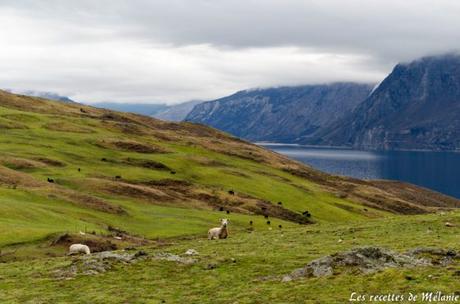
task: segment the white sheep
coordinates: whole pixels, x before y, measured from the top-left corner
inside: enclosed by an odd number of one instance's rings
[[[90,254],[90,250],[88,246],[87,245],[79,244],[73,244],[69,247],[69,251],[68,255],[71,255],[79,253],[84,253],[88,255]]]
[[[226,239],[228,235],[228,231],[227,226],[229,221],[227,220],[229,219],[221,219],[221,226],[219,227],[209,229],[208,234],[208,238],[209,240],[218,239]]]

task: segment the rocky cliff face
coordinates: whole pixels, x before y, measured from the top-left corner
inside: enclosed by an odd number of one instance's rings
[[[345,83],[335,83],[327,85],[310,85],[294,87],[284,87],[263,89],[245,90],[224,98],[199,104],[186,117],[186,121],[202,123],[230,133],[236,136],[255,141],[290,142],[295,142],[307,139],[330,123],[342,118],[351,111],[368,96],[374,85],[367,84]]]
[[[445,55],[422,58],[407,64],[398,64],[392,72],[364,102],[355,109],[353,113],[316,134],[314,139],[310,138],[302,141],[302,143],[328,145],[341,145],[367,149],[418,149],[441,150],[455,150],[460,149],[460,55]]]

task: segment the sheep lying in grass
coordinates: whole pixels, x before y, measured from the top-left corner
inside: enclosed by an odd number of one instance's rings
[[[73,244],[69,247],[69,251],[68,255],[78,254],[79,253],[83,253],[88,255],[90,254],[90,250],[88,246],[87,245],[79,244]]]
[[[209,229],[208,234],[208,238],[209,240],[218,239],[226,239],[228,235],[228,231],[227,227],[228,223],[228,219],[221,219],[221,226],[219,227]]]

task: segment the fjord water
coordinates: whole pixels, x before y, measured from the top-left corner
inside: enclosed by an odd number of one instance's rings
[[[408,182],[459,198],[460,198],[460,153],[450,152],[401,151],[390,151],[378,152],[331,148],[309,147],[293,145],[273,144],[261,144],[265,147],[307,164],[322,171],[334,174],[342,175],[365,179],[381,179],[396,180]]]

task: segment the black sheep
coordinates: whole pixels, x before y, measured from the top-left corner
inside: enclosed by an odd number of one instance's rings
[[[266,222],[268,226],[269,225],[272,223],[269,221]]]
[[[253,221],[252,220],[248,223],[252,226],[253,225]]]
[[[121,177],[122,176],[118,175],[114,178],[119,179],[121,179]]]
[[[173,175],[177,173],[174,171],[169,172]]]
[[[230,214],[230,211],[228,210],[225,212],[228,214]]]
[[[234,195],[235,193],[233,190],[229,190],[228,192],[230,195]]]
[[[282,205],[282,204],[281,200],[279,203],[278,201],[278,205]]]
[[[47,177],[47,181],[50,183],[54,183],[54,179],[48,178]]]

